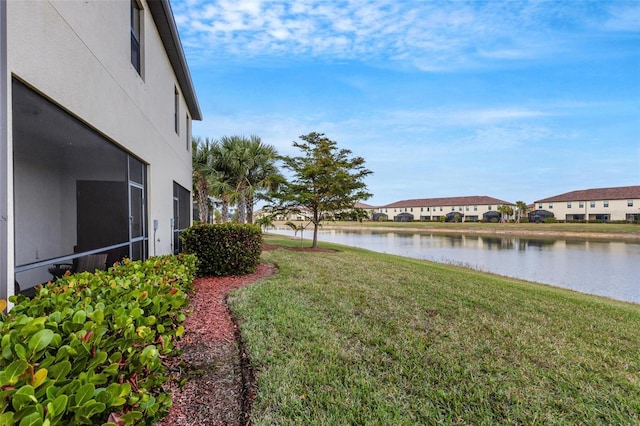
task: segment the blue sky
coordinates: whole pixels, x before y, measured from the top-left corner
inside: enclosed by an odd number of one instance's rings
[[[316,1],[170,0],[204,118],[193,125],[193,135],[215,139],[227,135],[257,135],[286,155],[300,154],[291,144],[301,135],[319,131],[367,161],[365,166],[374,172],[365,182],[373,195],[368,204],[381,205],[404,199],[476,195],[486,195],[509,201],[532,201],[572,190],[640,184],[640,1],[420,1],[414,0]]]

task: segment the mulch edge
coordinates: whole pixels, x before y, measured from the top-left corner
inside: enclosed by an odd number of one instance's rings
[[[267,263],[261,263],[254,273],[241,276],[227,277],[217,277],[226,283],[220,302],[224,305],[224,313],[219,315],[221,321],[228,321],[233,330],[233,342],[226,341],[222,343],[226,347],[230,342],[235,349],[235,361],[233,365],[239,366],[239,376],[240,388],[237,397],[239,411],[238,425],[250,425],[250,416],[251,406],[257,391],[257,380],[247,352],[245,343],[243,342],[238,321],[228,305],[228,296],[231,291],[253,284],[274,275],[278,269],[275,265]],[[189,362],[184,363],[183,355],[179,355],[176,361],[185,367],[178,376],[172,379],[174,384],[170,386],[174,406],[170,409],[168,414],[158,424],[162,426],[179,426],[198,425],[202,423],[191,423],[192,420],[198,419],[203,420],[201,415],[192,415],[185,418],[185,411],[201,408],[197,401],[190,405],[184,397],[174,398],[174,395],[182,394],[184,389],[188,386],[189,381],[181,387],[176,386],[178,381],[189,376]],[[211,344],[211,341],[204,342],[199,339],[199,331],[195,329],[189,329],[189,323],[185,322],[185,333],[180,345],[184,349],[186,345]],[[194,311],[190,315],[192,320],[190,324],[201,324],[201,321],[193,321],[193,316],[198,313]],[[216,277],[200,277],[195,280],[215,280]],[[194,388],[208,394],[211,389],[200,389]],[[197,381],[191,381],[191,385],[198,385]],[[228,408],[234,412],[238,408]],[[212,424],[230,424],[217,422]],[[197,293],[197,287],[192,294]],[[213,423],[215,419],[210,419]]]

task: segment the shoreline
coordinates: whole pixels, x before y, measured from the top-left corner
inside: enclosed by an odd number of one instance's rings
[[[445,228],[433,227],[407,227],[352,225],[329,225],[323,224],[321,229],[328,230],[374,230],[388,232],[408,232],[431,233],[445,234],[449,233],[482,235],[493,236],[513,236],[536,237],[568,238],[585,239],[622,239],[632,241],[640,241],[640,233],[614,233],[583,231],[585,232],[571,231],[541,230],[537,231],[529,229],[518,230],[510,229],[472,229],[467,227],[459,229],[449,227]]]

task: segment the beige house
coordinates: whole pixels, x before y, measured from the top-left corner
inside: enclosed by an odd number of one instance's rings
[[[125,256],[134,259],[175,252],[179,247],[178,233],[191,224],[191,121],[201,119],[201,113],[168,0],[101,1],[38,0],[0,2],[0,298],[6,298],[17,288],[23,290],[52,279],[51,267],[62,264],[77,265],[82,258],[101,259],[96,265],[102,267]]]
[[[354,204],[356,208],[361,209],[365,211],[369,219],[372,219],[373,215],[377,212],[378,208],[378,207],[373,206],[362,202],[358,202]]]
[[[500,220],[501,216],[497,209],[502,205],[516,206],[513,203],[487,196],[464,196],[462,197],[429,198],[402,200],[377,208],[377,214],[386,214],[389,220],[400,221],[409,221],[418,220],[423,221],[440,220],[444,217],[446,221],[489,221]]]
[[[624,221],[631,222],[640,220],[640,186],[626,186],[624,187],[598,188],[594,189],[578,190],[542,199],[534,202],[534,209],[532,213],[543,211],[552,213],[556,219],[569,222],[574,221],[592,221],[596,220],[605,222],[616,221]]]

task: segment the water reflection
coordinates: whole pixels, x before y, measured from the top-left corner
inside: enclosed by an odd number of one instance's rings
[[[439,262],[456,264],[494,273],[557,286],[631,302],[640,303],[640,243],[614,240],[564,239],[467,234],[436,234],[407,232],[319,230],[319,240],[364,248],[374,251]],[[280,234],[294,235],[287,230],[277,230]]]

